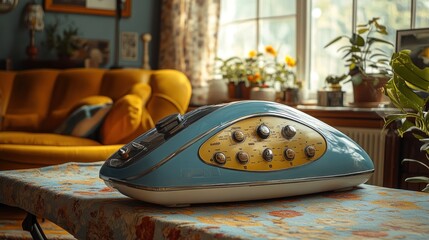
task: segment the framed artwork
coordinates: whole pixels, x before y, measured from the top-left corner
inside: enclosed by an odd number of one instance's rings
[[[122,60],[131,61],[137,61],[138,53],[138,34],[135,32],[123,32],[121,33],[120,46],[121,58]]]
[[[429,28],[421,28],[417,29],[412,29],[398,30],[396,36],[396,52],[401,51],[399,50],[407,49],[411,50],[411,58],[414,64],[420,68],[429,67]]]
[[[18,0],[0,0],[0,13],[6,13],[12,10],[17,6],[18,2]]]
[[[85,14],[90,14],[110,16],[116,16],[116,5],[118,0],[45,0],[44,3],[44,7],[46,11],[50,11],[70,13]],[[131,16],[131,0],[120,0],[122,3],[122,16],[127,17]]]
[[[73,53],[71,58],[77,60],[87,60],[87,64],[91,67],[95,67],[95,68],[99,67],[104,66],[108,63],[109,59],[109,41],[107,40],[89,39],[78,37],[75,43],[77,48]]]

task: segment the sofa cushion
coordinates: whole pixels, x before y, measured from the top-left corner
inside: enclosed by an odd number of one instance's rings
[[[100,130],[101,140],[102,144],[113,144],[124,143],[123,140],[124,139],[135,131],[139,126],[141,122],[141,118],[143,109],[143,99],[136,95],[132,94],[128,94],[116,101],[111,110],[107,116]]]
[[[79,137],[95,137],[93,135],[101,124],[105,117],[109,111],[112,105],[109,103],[105,104],[85,105],[80,107],[73,112],[64,122],[59,128],[54,131],[55,133],[69,135]]]
[[[47,146],[97,146],[102,145],[96,141],[89,139],[62,135],[50,133],[35,133],[21,132],[9,131],[5,131],[0,133],[0,145],[4,144],[21,145],[33,145],[38,146],[42,145]]]
[[[40,125],[43,120],[48,114],[50,101],[56,78],[58,74],[58,70],[35,69],[37,70],[27,70],[16,73],[12,86],[12,90],[10,94],[8,105],[5,114],[5,118],[13,118],[5,121],[14,122],[15,117],[22,116],[25,120],[16,125],[12,123],[7,124],[11,127],[3,125],[2,130],[6,131],[10,130],[25,131],[40,131]],[[30,121],[27,117],[34,114],[38,117],[32,117]],[[27,122],[30,125],[20,125]],[[37,118],[37,122],[33,121]]]
[[[25,114],[6,114],[2,119],[2,129],[4,129],[10,131],[29,131],[34,132],[38,130],[39,126],[39,115],[35,113],[29,113]]]

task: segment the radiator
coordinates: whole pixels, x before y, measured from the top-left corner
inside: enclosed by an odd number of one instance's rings
[[[387,131],[383,131],[379,129],[363,128],[337,127],[336,128],[340,131],[350,137],[366,151],[373,161],[375,170],[374,174],[367,183],[372,185],[383,186],[383,173],[384,169],[385,149],[385,140]]]

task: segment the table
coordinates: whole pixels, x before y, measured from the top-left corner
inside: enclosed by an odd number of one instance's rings
[[[36,169],[6,171],[0,172],[0,203],[21,208],[32,214],[48,219],[66,230],[79,239],[177,239],[181,238],[192,239],[349,239],[372,237],[383,239],[405,238],[410,239],[429,239],[429,195],[421,192],[386,188],[368,185],[362,185],[350,191],[324,193],[278,199],[233,203],[203,204],[180,208],[168,208],[131,199],[107,187],[98,175],[102,162],[88,164],[72,163]]]

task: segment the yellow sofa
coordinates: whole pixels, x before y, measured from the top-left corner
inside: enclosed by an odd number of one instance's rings
[[[0,170],[31,168],[70,162],[91,162],[104,160],[124,144],[153,127],[155,123],[165,116],[178,112],[183,114],[187,109],[191,96],[191,85],[186,76],[177,70],[162,70],[124,69],[111,70],[99,69],[73,69],[63,70],[39,69],[13,72],[0,71],[0,114],[1,118],[0,143]],[[81,135],[69,135],[57,130],[68,124],[72,114],[88,106],[108,106],[103,116],[95,120],[98,124],[97,130],[90,137]]]

